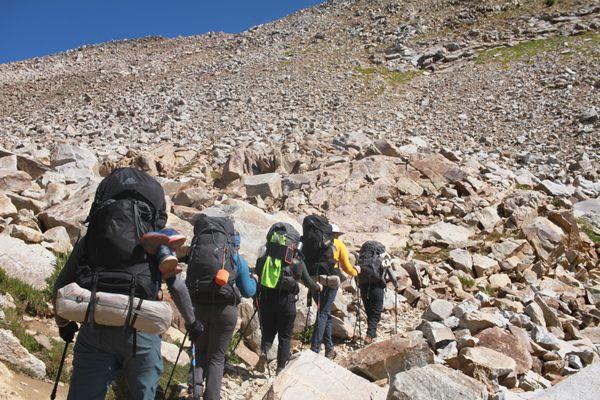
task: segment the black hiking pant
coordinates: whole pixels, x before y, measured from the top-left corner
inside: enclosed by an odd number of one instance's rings
[[[276,290],[261,291],[259,298],[259,316],[261,321],[262,333],[261,351],[265,355],[272,346],[276,335],[278,336],[277,366],[278,370],[283,369],[290,357],[291,341],[293,333],[294,322],[296,317],[296,295],[286,292],[281,292]]]
[[[370,285],[360,285],[360,293],[367,317],[367,330],[366,334],[372,338],[376,337],[377,326],[381,318],[381,314],[383,309],[384,293],[384,287],[377,285]]]
[[[221,304],[209,305],[195,304],[195,317],[203,324],[204,330],[195,344],[196,356],[196,366],[194,370],[197,395],[203,393],[202,398],[206,400],[219,400],[225,363],[225,356],[237,322],[237,307],[233,305],[227,305]],[[192,374],[190,372],[187,385],[192,386]]]

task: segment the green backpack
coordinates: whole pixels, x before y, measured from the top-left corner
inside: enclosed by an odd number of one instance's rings
[[[260,277],[260,285],[269,289],[278,289],[286,291],[295,291],[299,277],[298,270],[295,266],[298,261],[298,244],[300,240],[300,236],[296,230],[291,225],[284,223],[277,223],[272,226],[267,235],[266,254],[260,259],[264,260],[262,264],[257,266]]]

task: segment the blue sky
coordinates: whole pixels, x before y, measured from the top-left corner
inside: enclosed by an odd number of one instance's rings
[[[205,0],[0,0],[0,64],[58,52],[88,44],[94,44],[112,40],[157,35],[168,37],[195,35],[211,31],[240,32],[258,24],[274,20],[298,10],[323,2],[323,0],[223,0],[219,1]]]

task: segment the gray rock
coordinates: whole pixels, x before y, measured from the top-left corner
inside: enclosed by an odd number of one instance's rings
[[[560,196],[567,197],[572,196],[575,192],[575,187],[558,183],[548,180],[542,180],[539,185],[539,189],[552,196]]]
[[[531,331],[530,334],[534,342],[545,349],[550,350],[559,350],[561,347],[560,343],[557,338],[553,335],[543,326],[535,325]]]
[[[565,233],[556,225],[544,217],[537,217],[530,223],[522,228],[522,230],[526,238],[533,247],[540,258],[546,260],[549,258],[550,254],[561,241]]]
[[[449,301],[440,299],[436,299],[431,303],[426,311],[423,315],[423,319],[430,321],[442,321],[451,316],[454,308],[454,303]]]
[[[472,229],[440,221],[427,227],[421,229],[413,234],[413,239],[418,242],[423,243],[447,245],[453,247],[457,247],[466,242],[473,236],[475,232]]]
[[[0,360],[11,364],[18,368],[29,372],[39,379],[45,378],[46,372],[46,367],[44,363],[33,355],[19,343],[19,341],[10,330],[0,329]]]
[[[306,350],[293,356],[286,367],[274,379],[263,400],[305,400],[310,392],[310,399],[321,400],[334,400],[361,399],[383,400],[386,396],[385,390],[357,375],[328,359],[309,350]]]
[[[270,197],[276,199],[280,198],[283,194],[281,180],[279,173],[267,173],[267,174],[244,176],[243,181],[248,196],[259,196],[264,199]]]
[[[455,249],[450,251],[449,255],[451,264],[456,268],[470,275],[473,275],[473,259],[471,255],[467,250],[461,249]]]
[[[499,271],[500,267],[497,261],[489,257],[477,253],[473,255],[473,268],[477,277],[483,277],[492,275]]]
[[[418,328],[418,330],[422,331],[424,336],[432,347],[436,349],[442,348],[451,342],[456,340],[454,335],[451,329],[439,322],[435,322],[423,321]]]
[[[164,359],[174,365],[176,358],[177,360],[177,355],[179,351],[179,346],[163,341],[161,343],[161,355]],[[190,358],[187,352],[183,351],[180,356],[177,365],[181,366],[185,366],[190,364]]]
[[[410,332],[407,338],[402,338],[398,334],[389,339],[374,343],[349,354],[346,358],[341,361],[341,365],[347,368],[358,375],[366,377],[372,380],[378,380],[388,377],[388,374],[392,376],[396,373],[431,364],[434,362],[434,355],[425,341],[421,332]]]
[[[70,181],[79,181],[88,178],[95,178],[99,177],[99,164],[98,160],[92,151],[87,148],[77,146],[70,144],[63,143],[54,147],[51,158],[51,164],[54,169],[64,175]]]
[[[399,373],[392,377],[388,394],[387,400],[433,400],[437,399],[452,400],[488,400],[488,395],[487,390],[483,384],[459,372],[438,364],[421,367]],[[352,397],[357,399],[360,397]]]
[[[47,285],[46,280],[53,272],[56,264],[56,259],[54,255],[39,244],[27,244],[20,240],[15,238],[4,236],[0,236],[0,267],[5,271],[8,276],[18,279],[40,290],[45,289]]]
[[[562,381],[553,387],[548,389],[533,397],[532,399],[539,400],[565,400],[569,399],[586,400],[597,400],[600,396],[600,386],[598,383],[598,378],[600,375],[600,364],[595,364],[584,369],[578,373]]]

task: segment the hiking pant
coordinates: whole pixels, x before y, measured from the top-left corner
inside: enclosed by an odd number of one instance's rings
[[[109,386],[114,380],[118,372],[122,371],[128,399],[137,400],[154,400],[160,376],[163,370],[163,365],[161,357],[161,340],[159,336],[138,332],[137,337],[136,357],[133,357],[133,330],[129,328],[104,326],[83,324],[79,332],[74,348],[73,370],[69,389],[68,400],[104,400]]]
[[[287,292],[280,293],[276,292],[264,293],[261,293],[259,314],[261,320],[262,334],[261,352],[266,355],[266,354],[272,346],[276,335],[278,335],[277,369],[279,370],[284,368],[290,356],[291,341],[296,313],[296,296]]]
[[[367,330],[366,334],[372,338],[376,337],[377,326],[381,318],[381,314],[383,309],[384,295],[384,288],[378,285],[360,285],[360,293],[367,317]]]
[[[333,349],[334,345],[332,338],[332,322],[331,311],[338,289],[325,288],[320,293],[316,293],[312,296],[318,305],[318,309],[316,325],[313,331],[311,346],[311,350],[317,353],[320,352],[321,343],[324,342],[326,351]]]
[[[233,305],[218,304],[210,305],[198,304],[194,306],[196,318],[204,325],[204,331],[195,343],[196,359],[196,368],[188,375],[188,382],[190,389],[192,385],[192,373],[194,373],[197,395],[203,394],[203,400],[219,400],[225,363],[226,352],[233,335],[237,320],[237,307]]]

